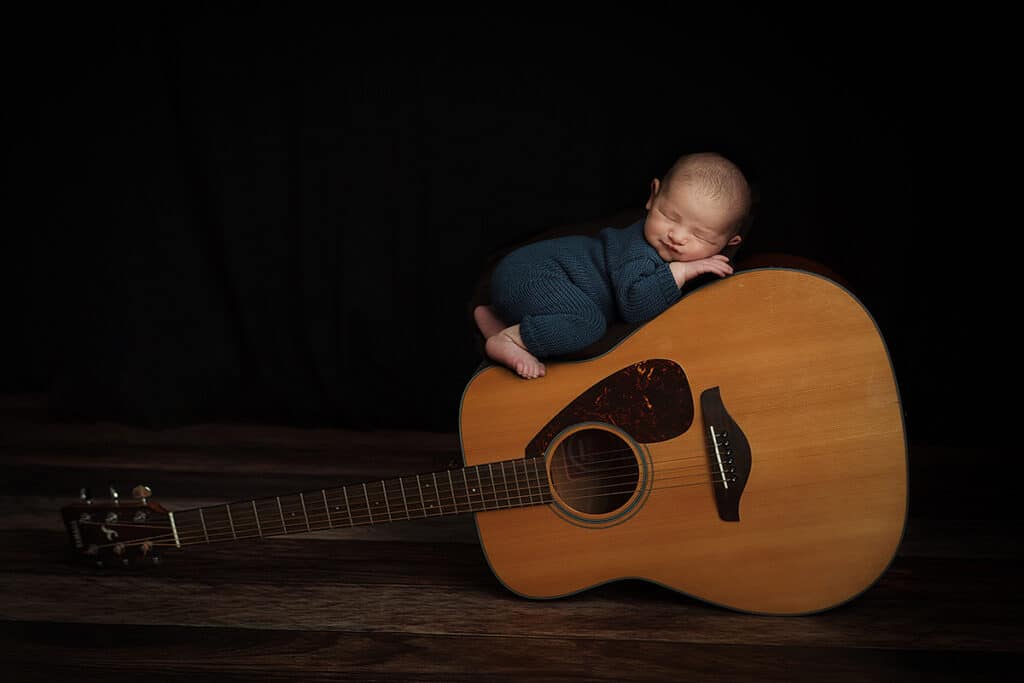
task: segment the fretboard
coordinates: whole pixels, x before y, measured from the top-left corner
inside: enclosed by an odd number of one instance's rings
[[[172,522],[177,544],[187,545],[268,537],[317,531],[530,506],[552,502],[552,495],[543,462],[536,458],[498,462],[456,469],[261,498],[173,512]]]

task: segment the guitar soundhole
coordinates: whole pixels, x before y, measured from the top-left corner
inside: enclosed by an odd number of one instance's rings
[[[636,491],[639,479],[639,466],[633,450],[622,438],[609,430],[597,428],[586,428],[572,433],[558,444],[550,460],[550,480],[554,489],[567,506],[580,513],[600,515],[615,511],[627,503]]]

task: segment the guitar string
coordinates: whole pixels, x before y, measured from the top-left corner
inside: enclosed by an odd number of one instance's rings
[[[245,532],[265,526],[271,528],[287,528],[286,523],[279,527],[275,527],[274,518],[280,517],[276,498],[264,498],[245,501],[238,501],[217,505],[179,511],[174,513],[179,515],[201,509],[209,513],[218,512],[222,507],[226,510],[219,526],[212,524],[206,524],[206,534],[221,535],[220,540],[232,538],[240,531]],[[354,498],[354,505],[346,504],[345,508],[335,505],[336,514],[317,512],[310,521],[319,523],[326,519],[330,524],[336,517],[341,523],[324,528],[341,528],[366,524],[385,523],[387,513],[382,511],[376,513],[372,510],[373,502],[365,498],[365,503],[360,503],[359,498]],[[440,514],[431,516],[444,516],[443,508],[450,506],[458,511],[461,503],[462,511],[469,512],[479,503],[472,500],[469,487],[450,487],[442,503]],[[527,491],[520,498],[521,502],[535,498],[543,500],[544,487],[538,476],[527,476],[527,484],[521,484],[520,491]],[[188,534],[203,536],[203,526],[193,524],[179,528],[179,538]],[[167,525],[151,526],[165,532],[163,537],[156,537],[133,539],[132,544],[160,538],[173,540],[173,533],[168,533]],[[239,523],[230,522],[227,517],[232,506],[236,506],[233,513],[239,516]],[[260,508],[268,505],[274,505],[273,513],[265,511],[261,514],[265,521],[259,522]],[[382,493],[371,494],[378,505],[384,502]],[[245,516],[253,517],[250,509],[254,504],[256,509],[255,518],[248,522],[244,521]],[[314,489],[311,501],[320,498]],[[431,510],[435,508],[423,506],[420,511]],[[360,483],[354,483],[347,486],[359,488]],[[441,496],[441,487],[437,486],[437,495]],[[344,524],[345,520],[352,520],[352,524]],[[327,496],[326,490],[321,489],[320,492]],[[331,497],[336,497],[337,493],[332,493]],[[295,525],[303,524],[296,520]],[[447,503],[449,497],[453,502]],[[107,546],[117,545],[112,543]],[[371,484],[377,482],[365,482]]]
[[[254,523],[235,525],[234,531],[224,531],[229,527],[221,527],[212,534],[208,526],[205,534],[201,527],[193,525],[178,531],[178,538],[182,545],[192,545],[219,541],[252,539],[342,528],[352,528],[358,526],[370,526],[391,521],[400,521],[438,517],[503,509],[518,509],[539,504],[512,506],[510,497],[506,499],[509,504],[505,507],[467,510],[456,513],[425,514],[421,516],[398,517],[398,519],[384,520],[385,512],[373,512],[368,507],[356,522],[354,515],[352,524],[332,524],[326,515],[316,516],[310,520],[310,528],[305,528],[305,521],[296,521],[292,526],[302,526],[298,531],[289,531],[287,523],[277,526],[269,523],[265,524]],[[127,545],[138,545],[147,542],[160,547],[174,547],[178,545],[166,525],[148,527],[160,530],[164,533],[145,538],[130,539]],[[652,486],[651,491],[710,485],[722,481],[715,479],[665,486]],[[612,495],[632,495],[637,487],[630,487],[617,492],[578,496],[574,498],[606,497]],[[118,542],[99,544],[97,548],[108,548],[116,546]],[[542,504],[550,504],[552,499],[545,500],[538,492]],[[425,513],[433,508],[424,507],[414,510]],[[266,532],[260,531],[263,527],[267,528]],[[90,523],[98,526],[99,521]],[[320,526],[327,520],[327,526]],[[189,512],[196,509],[180,511]]]
[[[258,529],[256,524],[236,525],[235,531],[209,535],[209,542],[196,526],[191,535],[184,534],[179,530],[179,540],[189,545],[221,541],[251,539],[300,533],[295,531],[288,531],[286,527],[268,527],[268,531],[252,533],[252,529]],[[374,515],[364,515],[359,517],[359,521],[341,526],[333,525],[320,526],[324,518],[311,520],[310,529],[304,529],[300,532],[327,530],[365,526],[383,523],[381,512]],[[136,545],[149,541],[155,545],[172,547],[176,545],[173,534],[167,532],[167,526],[151,527],[160,529],[164,534],[145,538],[131,539],[129,544]],[[702,481],[685,484],[677,484],[669,486],[656,486],[651,490],[657,490],[706,485],[713,482]],[[443,513],[438,515],[429,514],[424,517],[406,517],[395,521],[400,521],[448,516],[453,513]],[[578,498],[603,497],[609,494],[596,494],[592,496],[578,496]],[[115,546],[115,542],[97,546],[103,548]],[[636,487],[619,492],[632,494]],[[485,511],[480,509],[465,510],[464,513]],[[542,499],[541,504],[547,504],[553,501]],[[499,509],[514,509],[509,506]],[[516,509],[529,506],[516,506]],[[315,521],[316,529],[312,528]],[[419,511],[430,510],[425,508]]]
[[[229,525],[207,525],[203,528],[194,524],[190,527],[184,525],[179,531],[179,539],[187,536],[199,534],[201,528],[203,540],[210,537],[210,533],[228,538],[236,538],[240,530],[243,534],[254,528],[258,531],[257,537],[264,535],[275,535],[297,533],[301,533],[305,525],[305,531],[311,530],[313,524],[321,524],[325,519],[328,523],[328,527],[322,528],[335,528],[332,517],[328,509],[327,515],[317,512],[311,518],[307,510],[303,510],[302,518],[297,517],[301,506],[291,506],[287,508],[287,515],[293,519],[291,525],[284,519],[285,507],[281,505],[280,497],[226,503],[225,505],[255,505],[255,512],[253,521],[247,524],[240,520],[240,524],[235,525],[229,521]],[[487,499],[484,495],[486,487],[483,482],[482,477],[479,481],[481,490],[477,492],[476,487],[450,487],[446,498],[451,496],[453,509],[457,510],[461,498],[465,499],[462,503],[464,507],[472,508],[478,503],[473,499],[474,495],[480,498],[480,508],[471,511],[482,511],[513,507],[513,498],[518,497],[520,502],[516,507],[524,506],[526,497],[536,495],[542,498],[546,486],[540,483],[539,474],[537,480],[529,473],[524,461],[512,461],[514,471],[514,465],[520,462],[524,463],[523,470],[528,476],[527,485],[520,488],[525,488],[527,492],[524,497],[521,490],[515,497],[511,492],[511,487],[507,487],[507,496],[501,498],[497,482],[493,478],[493,468],[490,468],[491,486],[491,491],[495,507],[487,508]],[[352,525],[365,523],[372,524],[385,522],[384,515],[388,516],[388,521],[394,521],[394,516],[397,512],[399,520],[413,518],[413,512],[419,512],[423,513],[419,518],[430,516],[441,516],[448,514],[441,508],[438,515],[428,514],[435,509],[432,501],[429,506],[415,507],[415,501],[413,508],[409,511],[407,498],[403,498],[403,509],[406,509],[406,516],[402,518],[401,509],[392,514],[389,502],[386,498],[383,489],[380,494],[374,493],[373,500],[366,500],[366,505],[357,505],[354,514],[350,505],[346,507],[346,511],[343,515],[340,506],[335,505],[335,511],[343,517],[348,517]],[[605,491],[588,495],[581,495],[585,491],[611,487],[617,484],[604,484],[576,490],[573,495],[577,498],[619,495],[630,493],[636,488],[632,485],[623,491]],[[635,479],[630,473],[609,477],[595,478],[591,477],[585,478],[589,483],[598,482],[609,479],[624,478],[631,482]],[[627,452],[632,453],[632,449],[611,449],[613,450],[595,452],[586,456],[619,452]],[[597,471],[606,471],[625,468],[633,469],[636,465],[633,460],[617,468],[606,468]],[[269,505],[273,507],[270,511],[263,510],[264,522],[259,522],[260,508]],[[669,468],[659,467],[659,471],[666,472],[694,468],[689,468]],[[206,507],[201,509],[212,511],[219,510],[220,505]],[[621,458],[596,461],[599,462],[622,462]],[[659,480],[668,480],[674,477],[659,476]],[[262,533],[261,526],[266,526],[268,530],[266,534]],[[677,459],[674,461],[692,460],[694,457]],[[277,527],[275,518],[280,518],[282,523]],[[387,510],[383,511],[378,507],[384,503]],[[147,539],[134,539],[133,543],[145,541]],[[319,498],[313,489],[313,500]],[[192,510],[183,510],[177,514],[184,514]],[[442,501],[442,508],[447,508],[447,503]],[[291,530],[289,526],[300,528],[296,531]],[[235,510],[236,514],[248,511]],[[326,490],[321,489],[321,494],[326,495]],[[702,481],[696,483],[712,483],[709,481]],[[499,462],[499,473],[503,468]],[[541,492],[534,494],[535,488]],[[707,465],[696,466],[702,469]],[[384,480],[384,485],[388,481],[397,481],[393,480]],[[344,518],[341,524],[337,526],[344,526]],[[699,455],[696,459],[704,460]],[[360,521],[354,520],[357,515]],[[546,484],[550,492],[550,484]],[[231,532],[227,531],[231,525]],[[130,526],[120,524],[117,526]],[[377,505],[377,510],[372,509]],[[506,480],[503,484],[508,485]]]
[[[411,519],[413,513],[423,513],[415,518],[439,515],[428,515],[427,511],[448,507],[450,498],[452,508],[456,511],[460,507],[481,511],[511,508],[515,499],[519,499],[518,507],[525,506],[527,498],[540,497],[551,489],[549,483],[531,475],[525,487],[526,493],[513,494],[510,484],[503,496],[500,489],[508,482],[482,482],[480,487],[456,486],[443,495],[440,506],[435,506],[429,495],[422,498],[430,505],[413,506],[403,518],[402,511],[408,509],[408,498],[403,499],[403,506],[392,510],[389,500],[385,500],[384,492],[372,492],[370,500],[358,495],[355,506],[349,505],[343,511],[338,504],[333,507],[344,525],[345,519],[383,523],[393,520],[396,515],[401,519]],[[233,534],[263,527],[283,530],[276,533],[300,533],[308,518],[310,524],[326,521],[333,525],[333,515],[319,511],[324,507],[314,489],[311,499],[315,512],[311,515],[299,505],[280,505],[280,497],[255,499],[204,507],[203,510],[214,513],[227,506],[242,506],[233,512],[240,517],[238,523],[227,522],[226,512],[219,526],[211,522],[205,525],[205,534]],[[636,477],[628,472],[607,476],[582,478],[589,486],[574,489],[573,497],[577,498],[622,495],[633,491]],[[200,534],[204,526],[193,524],[179,527],[179,537],[192,533]],[[659,481],[666,481],[679,477],[663,476],[665,474],[691,468],[659,468]],[[635,460],[616,468],[603,468],[602,473],[618,469],[635,469]],[[619,479],[630,484],[626,489],[607,491],[603,490],[620,486]],[[244,521],[253,505],[256,511],[252,521]],[[200,508],[194,508],[174,513],[181,515]],[[494,500],[493,507],[487,507],[490,500]],[[297,531],[290,531],[288,527],[298,527]],[[599,491],[586,495],[582,494],[588,491]],[[703,483],[705,474],[701,473],[700,478]],[[134,525],[118,524],[130,528]],[[443,493],[439,486],[438,497]],[[326,490],[319,491],[326,496]],[[284,516],[292,518],[290,522]]]
[[[469,487],[460,482],[453,487],[438,486],[438,492],[431,496],[431,485],[427,483],[428,492],[422,495],[431,505],[417,510],[436,509],[431,499],[435,496],[441,498],[439,507],[446,507],[450,504],[453,508],[481,506],[480,510],[495,509],[511,506],[510,501],[517,497],[524,500],[536,491],[545,489],[545,484],[534,484],[540,481],[532,471],[528,473],[529,486],[524,486],[526,493],[514,494],[512,490],[516,483],[515,479],[509,484],[506,476],[500,482],[501,466],[495,475],[492,467],[486,479],[481,477],[477,488],[472,485],[474,476],[469,476]],[[248,515],[248,507],[255,503],[257,507],[256,516],[265,519],[268,526],[275,526],[282,514],[292,518],[291,525],[286,522],[281,526],[303,526],[305,517],[310,517],[308,509],[311,505],[317,512],[310,518],[315,520],[329,519],[332,515],[319,512],[323,495],[327,495],[326,489],[303,491],[311,496],[306,510],[302,510],[302,503],[294,503],[296,493],[283,496],[292,500],[281,501],[281,509],[277,508],[279,496],[237,501],[202,508],[216,513],[222,505],[245,506],[241,511],[235,511],[243,516]],[[400,518],[407,503],[408,495],[400,508],[396,502],[393,510],[390,499],[395,497],[394,483],[400,478],[383,480],[384,485],[392,483],[392,490],[386,502],[384,490],[369,490],[371,500],[367,502],[365,496],[357,490],[361,483],[348,484],[357,488],[354,508],[350,503],[344,510],[338,505],[334,506],[334,511],[344,519],[350,514],[358,514],[383,523],[390,510],[392,518],[396,513]],[[704,471],[707,465],[703,462],[683,467],[667,467],[664,463],[704,460],[701,456],[663,460],[658,469],[661,479],[668,479],[664,475],[674,472],[697,469]],[[614,467],[586,468],[593,474],[605,475],[615,470],[630,470],[636,468],[636,461],[631,459],[622,464]],[[622,479],[622,473],[608,476],[588,476],[584,478],[592,485],[608,479]],[[402,482],[412,484],[417,474],[400,477]],[[598,463],[623,463],[623,458],[599,460]],[[220,527],[207,526],[207,533],[212,529],[218,532],[229,527],[222,522]],[[632,449],[617,449],[600,453],[632,453]],[[364,482],[373,488],[382,481]],[[501,487],[507,487],[507,495],[499,495]],[[383,510],[372,510],[373,506],[386,505]],[[488,508],[489,500],[495,500],[495,508]],[[608,484],[590,487],[594,489],[607,488]],[[256,528],[257,522],[253,521],[247,525]],[[606,492],[598,495],[614,495],[614,492]],[[511,461],[517,464],[523,462],[525,471],[525,461]],[[236,530],[245,525],[234,524]],[[337,497],[338,493],[331,492],[331,497]],[[263,510],[264,506],[269,506],[269,510]],[[483,494],[491,492],[489,497]]]
[[[217,537],[211,536],[208,541],[201,535],[182,540],[181,534],[178,535],[182,545],[195,545],[227,541],[253,540],[271,537],[284,536],[312,531],[323,531],[366,526],[371,526],[382,523],[381,520],[372,521],[365,519],[343,527],[327,525],[312,527],[301,532],[291,532],[280,530],[261,533],[224,533]],[[146,538],[132,539],[126,545],[139,545],[149,541],[154,547],[173,548],[178,546],[172,533],[166,533]],[[679,484],[671,486],[656,487],[651,490],[658,490],[699,486],[704,486],[712,482],[697,482],[689,484]],[[97,549],[104,549],[116,546],[117,542],[97,545]],[[423,519],[423,517],[413,517],[396,520],[401,521]],[[431,518],[442,515],[430,515],[426,518]],[[550,499],[541,504],[550,504]],[[500,508],[504,509],[523,509],[521,508]],[[478,509],[471,512],[483,512]],[[452,516],[449,512],[443,516]]]
[[[228,526],[207,525],[204,529],[198,525],[182,526],[178,531],[179,540],[185,543],[210,542],[235,538],[245,538],[247,533],[256,528],[255,537],[311,532],[316,524],[317,530],[406,520],[427,518],[452,514],[438,509],[438,514],[434,514],[435,506],[423,507],[412,506],[404,517],[384,519],[386,512],[372,509],[374,505],[378,506],[384,501],[378,500],[368,506],[358,507],[351,512],[350,523],[335,525],[330,515],[321,514],[307,515],[302,518],[295,517],[290,524],[284,519],[278,524],[275,513],[263,511],[264,520],[260,523],[258,511],[248,524],[241,520],[228,531]],[[472,507],[478,503],[470,501],[463,512],[476,512],[523,507],[536,502],[527,503],[523,497],[516,504],[512,496],[505,498],[494,496],[495,507]],[[573,500],[618,495],[632,495],[636,488],[632,483],[634,477],[628,476],[630,485],[624,489],[583,495],[582,491],[595,490],[603,487],[582,488],[573,494]],[[167,532],[167,526],[117,524],[118,527],[133,528],[153,528],[163,530],[166,540],[173,540],[173,534]],[[700,481],[678,485],[653,487],[653,490],[692,485],[707,485],[710,481]],[[545,499],[543,490],[534,495],[544,503],[552,502],[550,498]],[[131,539],[133,544],[154,540],[158,537]],[[619,484],[608,484],[604,487],[615,487]],[[678,479],[679,477],[662,478],[662,480]],[[184,510],[176,514],[183,514],[192,510]],[[326,519],[328,526],[320,526]],[[243,512],[236,510],[236,514]]]
[[[526,465],[528,462],[536,464],[535,459],[523,460],[501,461],[490,465],[498,464],[498,474],[503,477],[500,486],[506,486],[511,493],[511,488],[517,484],[518,472],[516,465],[523,463],[523,470],[526,474],[528,483],[528,492],[534,486],[533,481],[539,481],[539,475],[529,471]],[[619,457],[590,461],[585,465],[576,464],[566,465],[568,467],[585,467],[590,475],[602,475],[615,470],[628,469],[635,469],[637,463],[633,458],[627,459]],[[706,465],[704,456],[698,455],[679,458],[660,460],[658,471],[664,473],[692,469],[703,469]],[[483,494],[477,492],[470,481],[469,487],[462,485],[449,486],[447,497],[453,498],[453,506],[457,507],[461,499],[465,499],[464,505],[473,505],[472,499],[474,495],[479,497]],[[233,501],[219,505],[207,506],[203,508],[214,511],[225,505],[250,505],[255,502],[257,506],[266,505],[272,505],[276,506],[281,497],[294,499],[299,493],[290,493],[282,496]],[[420,475],[405,475],[395,478],[348,484],[340,488],[353,487],[358,487],[363,483],[370,486],[383,482],[385,485],[390,482],[414,480],[419,476],[429,476],[437,473],[420,473]],[[589,459],[594,456],[618,453],[634,453],[631,448],[618,448],[581,454],[576,457]],[[302,508],[301,503],[297,505],[290,501],[286,501],[278,513],[264,512],[267,516],[283,512],[291,516],[296,516]],[[493,473],[493,467],[488,467],[488,478],[491,492],[498,491],[499,483]],[[317,500],[322,497],[316,493],[327,495],[327,489],[313,489],[302,493],[309,493],[313,499]],[[507,484],[507,472],[504,472],[504,463],[508,463],[512,466],[513,474],[512,484]],[[667,463],[677,463],[680,462],[694,462],[694,464],[681,467],[667,467]],[[383,492],[373,492],[374,502],[378,504],[383,501]],[[594,482],[600,482],[605,477],[599,476],[586,476],[587,481]],[[479,481],[481,490],[487,489],[488,485],[480,477]],[[475,466],[474,475],[478,475],[484,464]],[[424,485],[430,490],[432,477]],[[119,522],[118,526],[129,526]],[[483,504],[487,502],[486,498],[482,498]],[[182,514],[191,510],[181,510]],[[604,467],[595,467],[595,465],[605,465]],[[442,485],[437,488],[442,491],[443,479]],[[458,472],[461,470],[453,470],[450,472]],[[310,503],[316,507],[318,503]],[[612,467],[606,465],[612,462]],[[508,500],[514,497],[510,494]],[[497,496],[493,496],[497,501]],[[388,513],[378,513],[384,515]]]

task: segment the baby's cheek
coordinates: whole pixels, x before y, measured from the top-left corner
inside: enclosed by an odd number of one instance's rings
[[[663,245],[661,244],[659,240],[654,240],[650,238],[645,236],[648,244],[664,259],[666,258],[667,252]]]

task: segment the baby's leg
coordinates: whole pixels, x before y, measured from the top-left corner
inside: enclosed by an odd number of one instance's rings
[[[485,340],[493,336],[499,332],[509,327],[506,322],[499,317],[492,306],[479,305],[474,310],[474,318],[479,329]]]
[[[559,269],[543,263],[531,265],[514,264],[506,266],[503,261],[491,276],[491,310],[499,322],[505,321],[519,323],[488,338],[485,350],[490,358],[509,367],[527,379],[543,375],[547,372],[539,359],[553,357],[582,348],[599,339],[605,331],[606,323],[603,313],[593,301]],[[475,313],[479,326],[481,317]]]
[[[493,360],[508,367],[525,379],[537,378],[546,374],[546,368],[537,358],[526,349],[519,332],[519,324],[502,330],[488,338],[485,347],[488,356]]]
[[[480,331],[487,341],[484,348],[489,358],[510,368],[526,379],[532,379],[545,374],[546,370],[543,364],[525,348],[519,333],[519,325],[509,326],[498,316],[493,307],[481,305],[474,308],[474,317]]]

